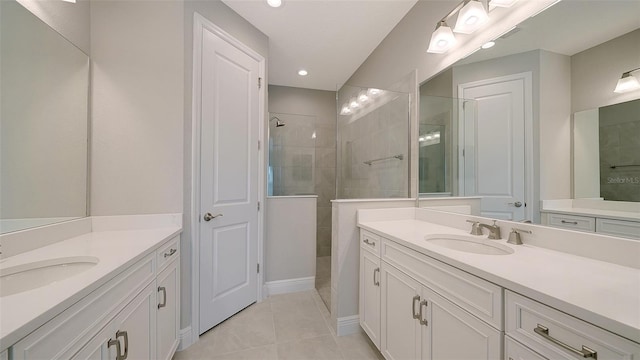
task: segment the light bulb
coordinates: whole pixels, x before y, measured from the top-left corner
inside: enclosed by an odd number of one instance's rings
[[[345,105],[342,109],[340,113],[342,115],[348,115],[352,113],[351,109],[347,106]]]
[[[267,0],[267,4],[272,7],[276,8],[281,6],[282,4],[282,0]]]
[[[490,41],[486,43],[481,46],[482,49],[488,49],[494,46],[495,46],[495,42],[494,41]]]
[[[348,106],[352,109],[358,108],[360,106],[356,100],[357,99],[353,98],[350,101],[350,105]]]
[[[309,75],[308,74],[308,72],[306,70],[302,69],[298,71],[298,75],[303,76]]]
[[[362,103],[368,101],[369,98],[368,97],[366,92],[364,91],[362,91],[358,96],[358,101]]]
[[[481,25],[488,20],[488,15],[482,3],[476,0],[471,0],[462,7],[459,11],[455,27],[454,27],[453,31],[457,33],[470,34],[478,30]]]

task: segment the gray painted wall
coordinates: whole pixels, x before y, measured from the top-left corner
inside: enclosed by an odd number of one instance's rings
[[[634,91],[622,94],[613,93],[615,86],[622,73],[640,67],[640,29],[629,33],[574,55],[571,58],[572,113],[587,110],[640,98],[640,91]]]
[[[282,113],[316,116],[316,133],[315,192],[318,196],[317,209],[317,256],[331,256],[331,205],[330,200],[335,199],[336,149],[336,92],[330,91],[316,90],[270,85],[269,90],[269,112],[274,113]]]

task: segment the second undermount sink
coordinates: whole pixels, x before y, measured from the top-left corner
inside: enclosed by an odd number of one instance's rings
[[[432,244],[458,251],[470,253],[489,255],[506,255],[514,253],[513,249],[509,247],[491,240],[484,238],[461,235],[447,234],[434,234],[425,236],[425,240]]]
[[[98,257],[86,256],[73,256],[71,257],[62,257],[33,262],[7,267],[0,268],[0,297],[8,296],[37,288],[57,282],[71,277],[81,273],[95,266],[99,261]]]

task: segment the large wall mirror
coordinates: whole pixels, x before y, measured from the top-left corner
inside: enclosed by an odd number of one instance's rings
[[[0,1],[0,137],[0,232],[5,233],[86,216],[87,212],[87,179],[89,60],[88,56],[18,3],[14,1]]]
[[[481,215],[499,219],[540,222],[540,200],[580,197],[620,201],[640,201],[640,113],[639,106],[640,90],[619,95],[612,92],[622,73],[640,66],[640,1],[597,0],[591,1],[564,0],[530,18],[477,51],[420,85],[419,190],[420,196],[482,196]],[[444,144],[432,141],[435,133],[446,140]],[[576,131],[585,137],[577,139]],[[580,166],[586,157],[589,163]]]

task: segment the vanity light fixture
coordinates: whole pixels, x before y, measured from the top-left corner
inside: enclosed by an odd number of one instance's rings
[[[352,98],[350,101],[349,106],[351,109],[355,109],[361,106],[360,105],[357,101],[356,98]]]
[[[616,87],[614,91],[616,93],[624,93],[640,89],[640,83],[635,76],[630,73],[640,70],[640,68],[637,68],[623,73],[621,77],[618,81]]]
[[[348,105],[347,107],[346,105],[344,106],[343,106],[341,110],[340,115],[350,115],[352,112]]]
[[[375,88],[370,88],[367,90],[367,94],[374,97],[380,94],[381,94],[382,90]]]
[[[358,101],[361,103],[363,103],[369,100],[369,98],[366,91],[362,91],[358,96]]]
[[[519,0],[490,0],[489,4],[489,8],[492,9],[495,7],[511,7],[514,3],[518,1]]]
[[[282,4],[282,0],[267,0],[267,4],[272,7],[277,8],[281,6]]]
[[[308,72],[306,70],[302,69],[298,71],[298,75],[303,76],[309,75],[308,74]]]
[[[488,14],[483,4],[477,0],[468,0],[459,11],[455,26],[453,31],[457,33],[467,34],[471,34],[480,28],[488,19]]]
[[[429,46],[427,52],[432,53],[441,54],[447,51],[456,43],[456,39],[451,28],[447,24],[445,20],[441,20],[438,24],[435,31],[432,34]]]

